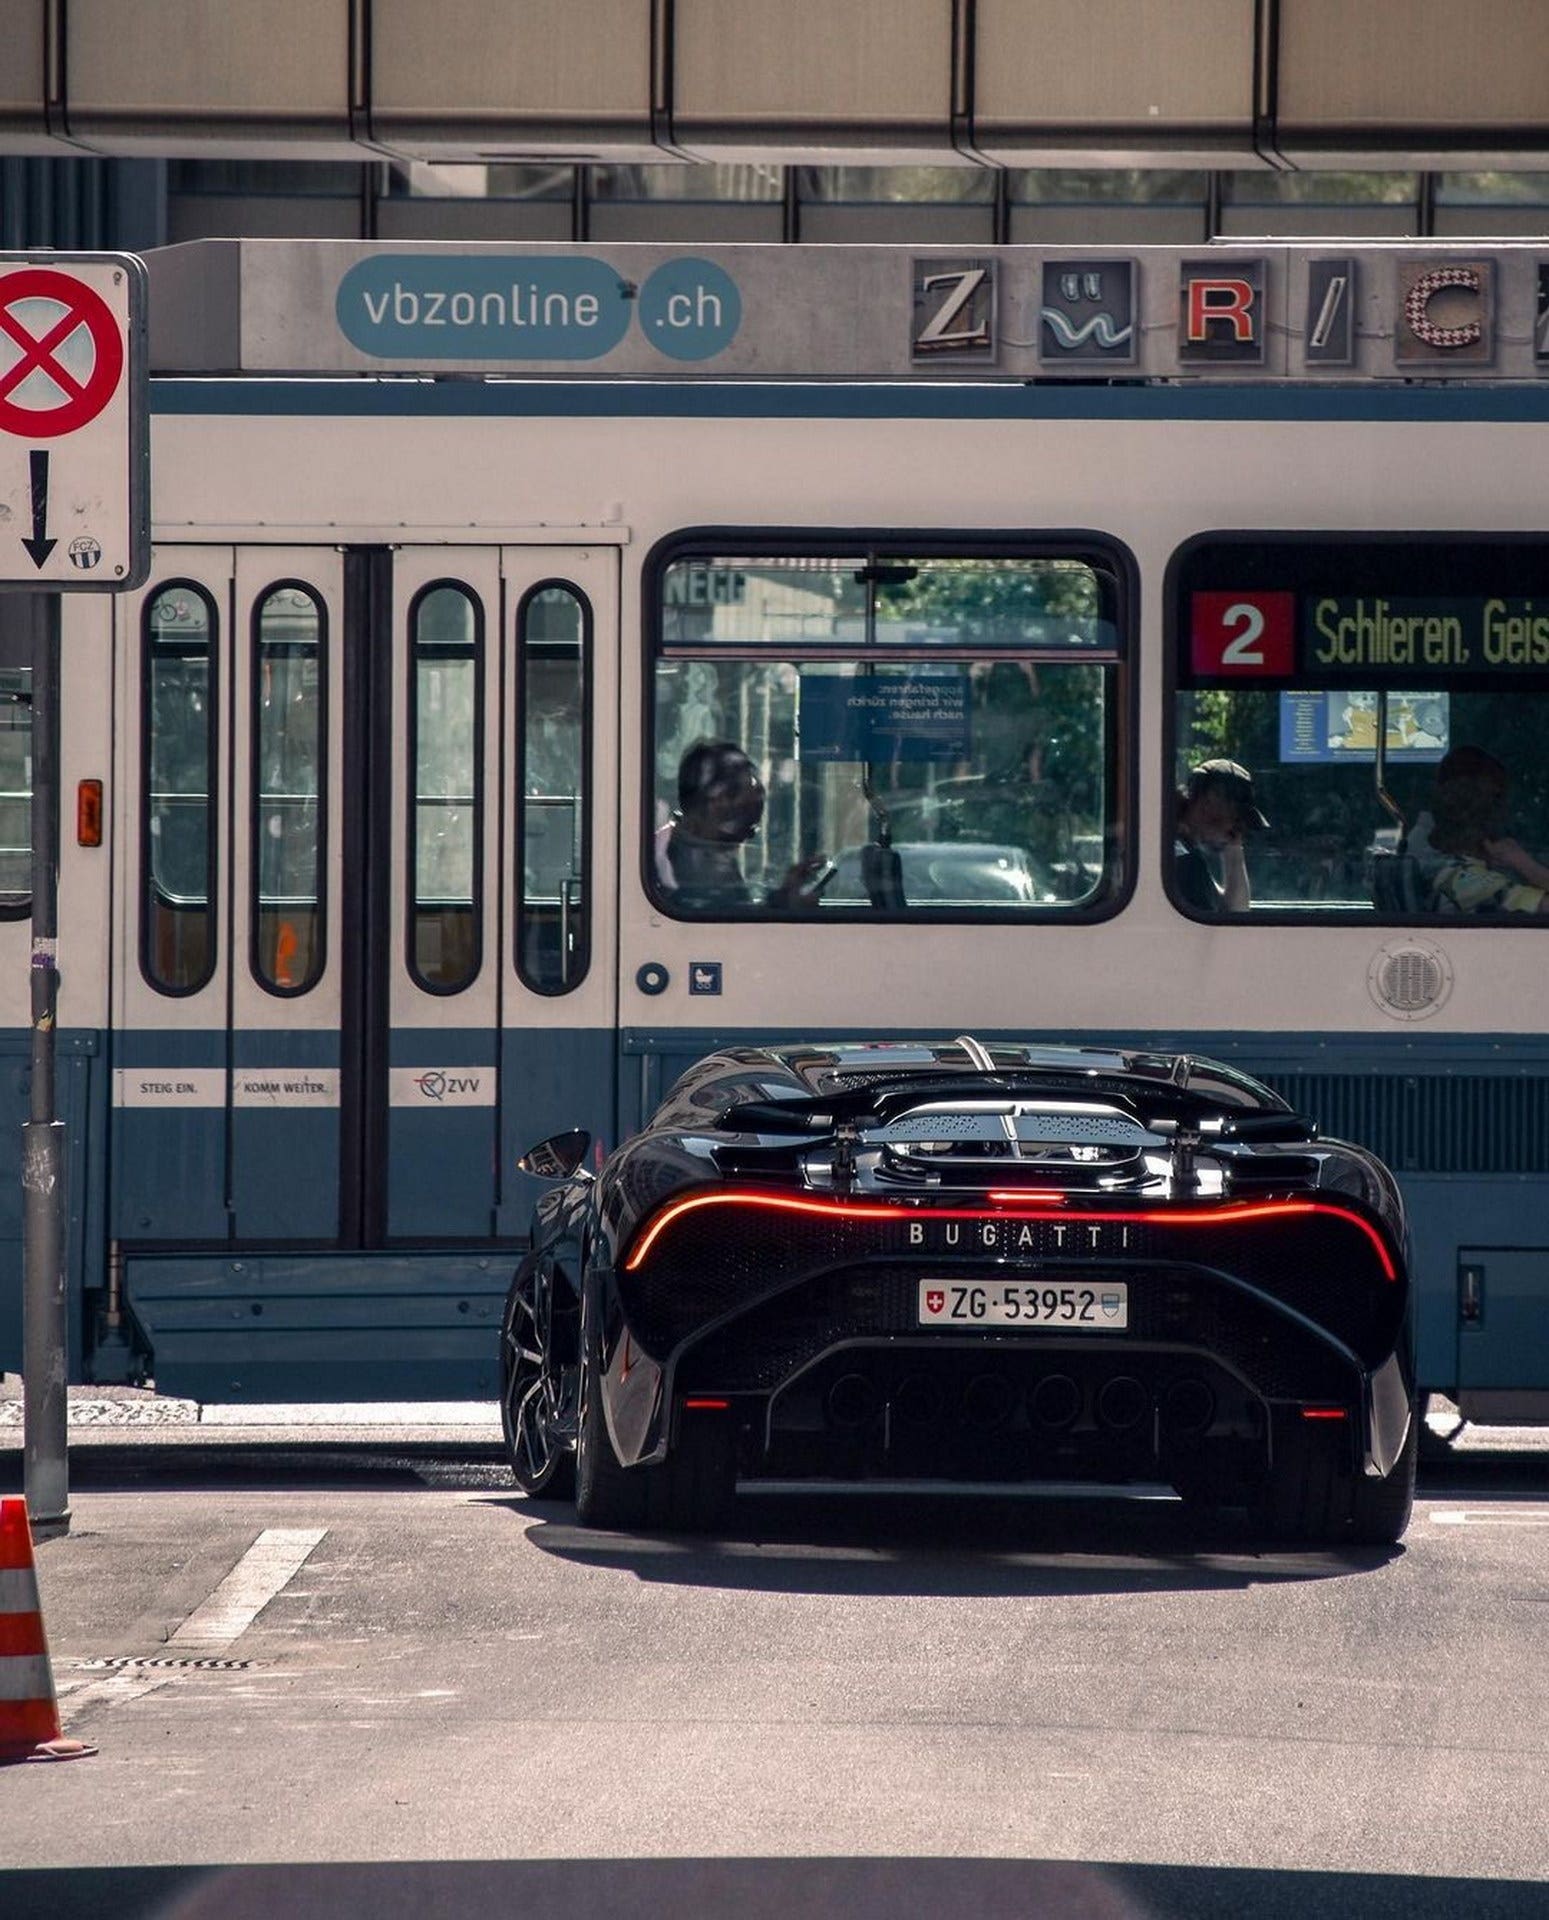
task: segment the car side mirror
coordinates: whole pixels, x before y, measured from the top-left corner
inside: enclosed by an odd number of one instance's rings
[[[516,1162],[520,1170],[540,1178],[557,1180],[573,1178],[580,1170],[591,1143],[591,1134],[585,1130],[578,1129],[555,1134],[531,1148]]]

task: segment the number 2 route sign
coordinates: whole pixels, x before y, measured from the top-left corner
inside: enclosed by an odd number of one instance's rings
[[[146,276],[142,261],[128,254],[0,254],[0,588],[116,591],[142,584],[150,559],[145,353]]]

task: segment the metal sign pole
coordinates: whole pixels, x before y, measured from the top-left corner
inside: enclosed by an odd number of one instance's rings
[[[32,640],[32,849],[31,1072],[28,1122],[23,1124],[23,1224],[24,1488],[33,1532],[41,1537],[67,1532],[70,1524],[67,1440],[67,1327],[64,1208],[65,1124],[56,1117],[55,1039],[57,990],[58,783],[58,595],[37,598]]]
[[[32,934],[30,964],[31,1066],[29,1116],[22,1129],[24,1462],[25,1490],[32,1527],[39,1534],[68,1531],[67,1395],[69,1318],[66,1268],[65,1125],[57,1116],[55,1053],[58,989],[60,607],[62,593],[117,592],[142,584],[149,569],[149,456],[146,420],[146,276],[143,262],[124,253],[0,253],[0,328],[9,356],[0,384],[0,585],[29,591],[32,671]]]

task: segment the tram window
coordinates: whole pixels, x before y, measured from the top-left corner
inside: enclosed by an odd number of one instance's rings
[[[182,995],[198,991],[212,976],[216,954],[214,802],[216,763],[215,609],[205,590],[188,582],[173,582],[147,597],[143,619],[141,966],[148,983],[165,994]]]
[[[31,844],[32,724],[31,669],[24,667],[0,667],[0,919],[24,917],[31,909]]]
[[[1343,914],[1368,920],[1549,925],[1549,773],[1540,748],[1549,712],[1549,561],[1539,545],[1505,537],[1420,536],[1359,540],[1325,536],[1210,536],[1174,558],[1170,601],[1174,638],[1173,770],[1180,786],[1203,760],[1228,758],[1252,772],[1257,805],[1270,824],[1247,837],[1251,916],[1309,919]],[[1191,910],[1178,893],[1170,834],[1167,879],[1181,911]]]
[[[1121,633],[1122,577],[1110,553],[929,551],[869,542],[805,554],[747,546],[679,552],[658,570],[651,838],[644,862],[648,890],[665,911],[679,917],[948,918],[1096,917],[1115,910],[1124,888],[1121,752],[1127,702]]]
[[[410,611],[409,763],[411,780],[408,963],[413,978],[428,991],[449,995],[466,988],[477,975],[481,961],[482,771],[483,625],[480,607],[468,589],[454,583],[437,583],[418,594]]]
[[[520,979],[536,993],[558,994],[570,991],[584,978],[589,964],[590,902],[588,885],[590,836],[590,617],[586,604],[572,587],[556,584],[537,588],[523,600],[518,616],[519,684],[516,960]]]
[[[326,628],[323,608],[313,590],[299,583],[279,583],[265,594],[256,608],[252,657],[252,884],[251,963],[255,977],[267,990],[284,995],[303,993],[318,981],[324,962],[323,916]]]

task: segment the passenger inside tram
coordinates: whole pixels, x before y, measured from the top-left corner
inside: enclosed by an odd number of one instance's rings
[[[678,809],[657,835],[657,875],[679,906],[690,911],[724,911],[759,904],[743,870],[743,847],[757,832],[765,811],[765,786],[749,757],[730,740],[697,740],[684,754],[678,770]],[[815,906],[822,888],[833,875],[834,865],[818,853],[794,864],[779,883],[765,891],[763,905],[796,912]]]
[[[1268,828],[1268,820],[1256,804],[1252,777],[1240,763],[1217,757],[1195,766],[1176,798],[1174,876],[1178,897],[1197,913],[1246,911],[1251,905],[1251,887],[1246,856],[1248,834]]]
[[[1440,762],[1428,808],[1419,814],[1408,836],[1407,848],[1428,883],[1435,908],[1442,912],[1549,913],[1549,868],[1506,832],[1510,778],[1504,763],[1475,745],[1459,745]]]

